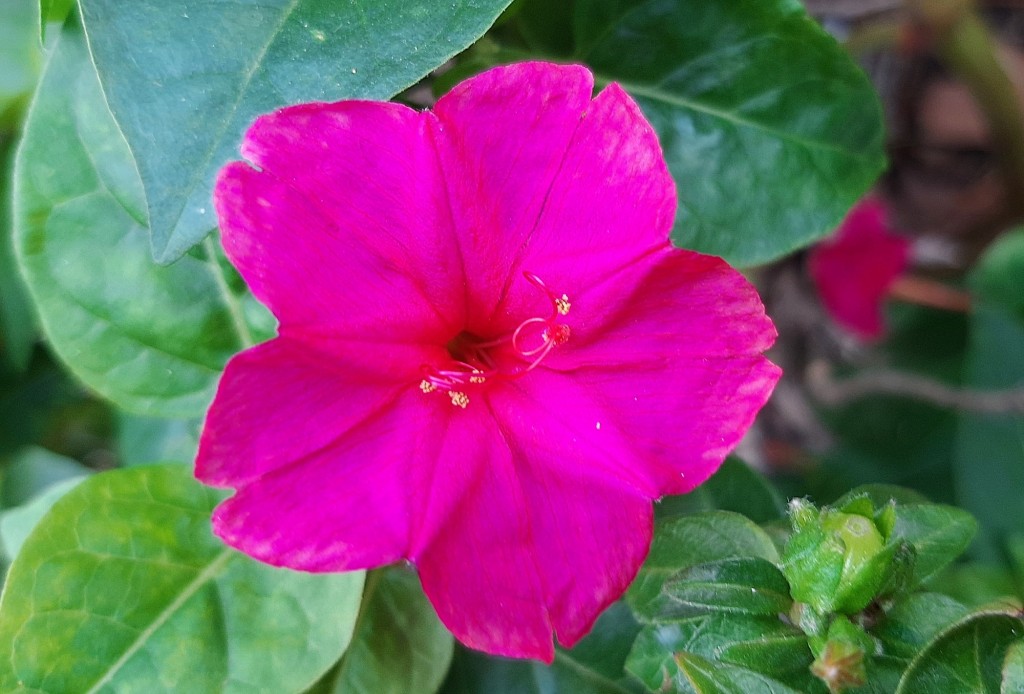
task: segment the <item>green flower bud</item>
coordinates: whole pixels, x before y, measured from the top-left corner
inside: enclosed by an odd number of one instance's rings
[[[831,624],[826,639],[815,638],[810,640],[816,658],[811,667],[811,672],[824,682],[832,694],[836,694],[865,684],[867,680],[865,662],[868,655],[874,651],[874,640],[861,628],[842,616],[838,616]]]
[[[784,572],[791,585],[793,599],[810,605],[818,612],[852,614],[866,607],[885,583],[891,572],[891,565],[896,546],[887,546],[885,539],[871,516],[828,509],[813,513],[814,507],[802,500],[798,506],[791,505],[794,532],[787,543],[784,553]],[[870,513],[871,508],[862,509]]]

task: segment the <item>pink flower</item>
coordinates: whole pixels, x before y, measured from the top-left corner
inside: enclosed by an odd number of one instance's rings
[[[814,247],[809,254],[809,270],[825,308],[836,322],[864,338],[877,339],[884,334],[883,303],[890,288],[908,266],[910,245],[907,239],[892,233],[885,204],[877,197],[866,197],[854,207],[833,236]]]
[[[350,102],[301,104],[259,118],[247,133],[241,152],[250,163],[233,162],[221,172],[215,195],[226,251],[255,294],[280,319],[279,337],[237,355],[228,365],[205,424],[196,466],[199,480],[238,491],[214,512],[214,529],[227,543],[265,562],[309,571],[345,571],[410,560],[441,619],[464,644],[497,654],[553,659],[552,631],[568,646],[586,634],[600,612],[624,592],[649,549],[653,498],[691,490],[708,478],[738,441],[770,393],[780,371],[761,355],[776,335],[753,288],[722,260],[672,248],[667,240],[676,207],[674,188],[652,129],[624,90],[613,84],[592,100],[592,75],[583,67],[532,63],[494,69],[460,85],[425,113],[391,103]]]

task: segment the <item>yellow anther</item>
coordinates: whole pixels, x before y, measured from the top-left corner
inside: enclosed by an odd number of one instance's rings
[[[469,377],[469,382],[472,384],[481,384],[485,382],[486,378],[482,375],[474,375]]]
[[[464,392],[456,391],[449,391],[448,394],[453,405],[464,409],[468,406],[469,398]]]
[[[567,295],[563,294],[560,298],[556,298],[554,301],[558,314],[562,315],[566,315],[570,312],[571,304]]]
[[[419,385],[420,389],[423,393],[430,393],[436,390],[436,386],[430,382],[424,379]]]

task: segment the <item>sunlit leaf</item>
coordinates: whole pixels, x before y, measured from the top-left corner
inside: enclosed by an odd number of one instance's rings
[[[210,512],[221,495],[194,482],[186,465],[165,465],[113,471],[91,477],[60,499],[32,532],[12,566],[0,607],[0,690],[63,692],[136,691],[212,692],[217,691],[299,691],[313,682],[342,654],[352,635],[363,581],[363,573],[316,575],[269,567],[227,548],[210,533]]]

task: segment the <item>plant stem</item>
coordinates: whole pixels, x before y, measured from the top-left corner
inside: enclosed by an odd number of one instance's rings
[[[237,297],[231,290],[217,259],[216,249],[211,235],[204,238],[203,245],[213,275],[223,300],[231,316],[234,327],[243,348],[253,347],[254,341],[251,332],[245,319],[242,307]]]

